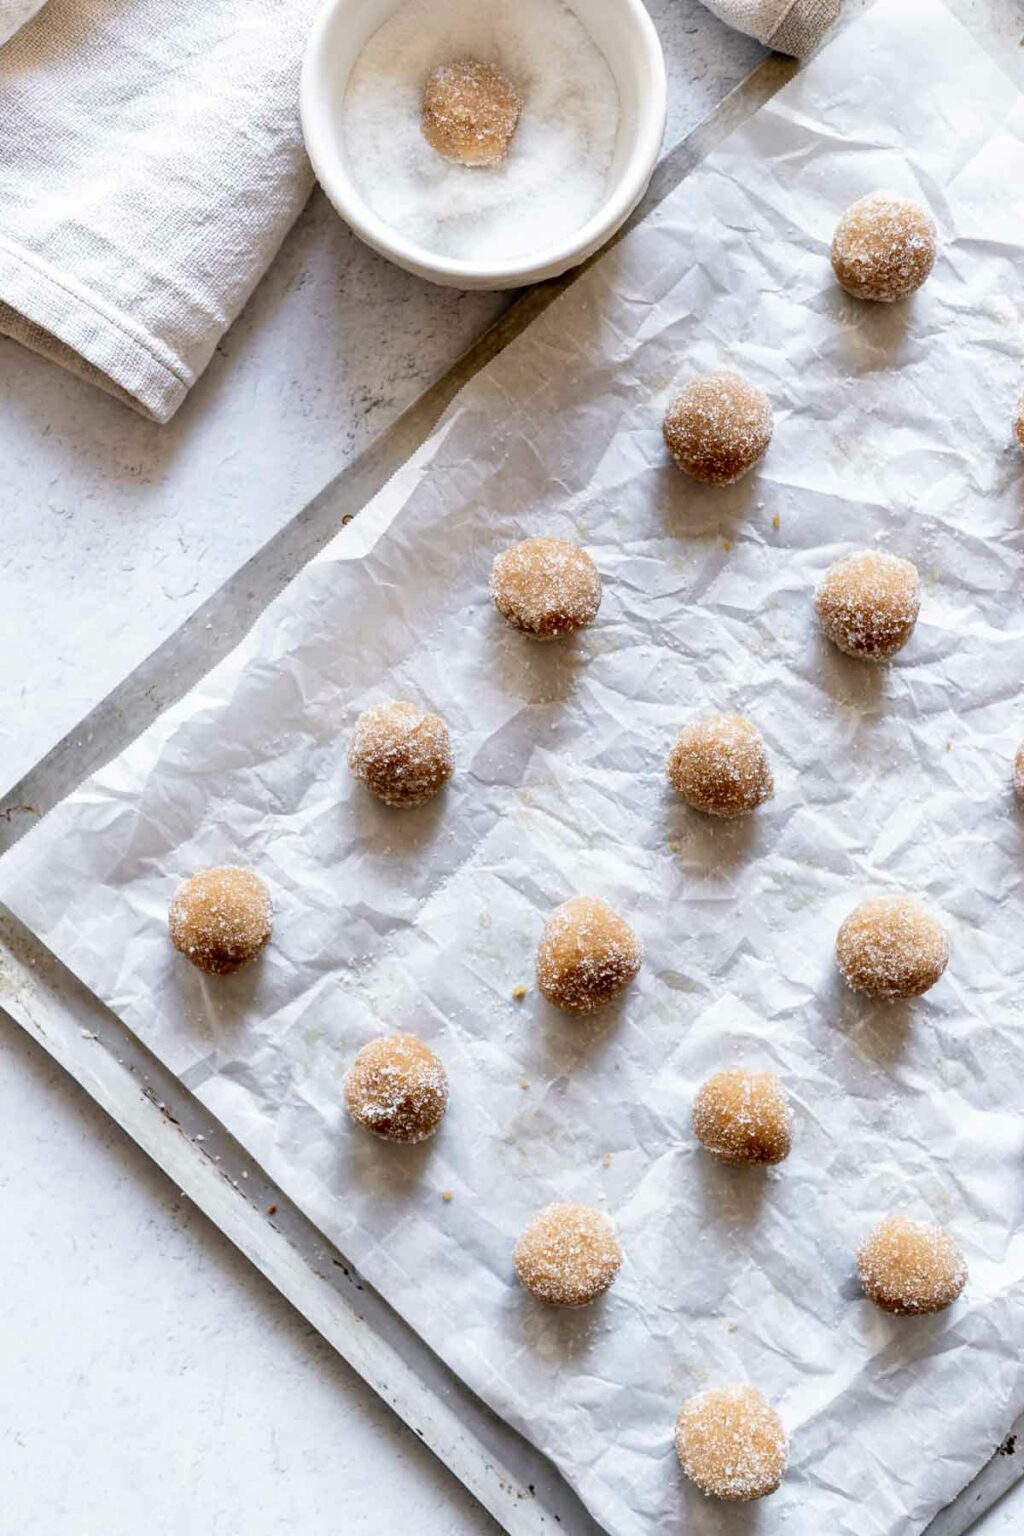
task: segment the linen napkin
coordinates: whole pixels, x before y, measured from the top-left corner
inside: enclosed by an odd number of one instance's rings
[[[812,51],[839,15],[842,0],[702,0],[706,7],[722,20],[777,51],[801,57]]]
[[[313,186],[298,120],[298,84],[304,40],[318,0],[51,0],[0,52],[0,330],[109,390],[159,422],[172,417],[271,260]]]
[[[41,9],[46,0],[0,0],[0,47]]]

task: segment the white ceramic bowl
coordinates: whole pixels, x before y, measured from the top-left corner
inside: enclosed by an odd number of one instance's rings
[[[566,0],[606,58],[617,85],[619,97],[619,130],[605,198],[591,218],[570,238],[502,264],[489,266],[448,258],[416,244],[385,224],[368,206],[349,176],[341,128],[340,104],[351,71],[366,42],[403,0],[325,0],[308,39],[301,80],[300,105],[305,143],[318,179],[336,210],[366,243],[400,266],[437,283],[466,288],[513,288],[559,275],[597,250],[623,223],[643,195],[656,165],[664,132],[666,108],[665,64],[657,33],[641,0]],[[490,0],[497,5],[517,0]]]

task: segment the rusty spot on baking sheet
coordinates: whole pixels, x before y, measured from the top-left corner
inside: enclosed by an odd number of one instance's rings
[[[164,1118],[170,1123],[180,1128],[180,1123],[171,1112],[165,1103],[158,1100],[154,1091],[148,1085],[143,1087],[143,1094],[159,1111]]]

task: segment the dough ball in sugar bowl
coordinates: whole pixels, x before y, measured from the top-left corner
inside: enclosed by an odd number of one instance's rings
[[[967,1267],[961,1249],[949,1232],[936,1223],[915,1221],[900,1214],[884,1219],[867,1237],[857,1255],[858,1272],[865,1294],[881,1309],[897,1315],[929,1314],[943,1310],[959,1297],[967,1281]]]
[[[168,916],[170,936],[175,949],[184,955],[200,970],[213,975],[231,974],[254,960],[269,942],[272,926],[272,905],[269,889],[262,878],[249,869],[237,866],[227,866],[201,871],[183,882],[174,894]]]
[[[564,247],[578,248],[591,221],[610,207],[623,166],[625,102],[620,100],[615,72],[598,41],[608,25],[589,5],[579,7],[556,0],[483,0],[393,0],[374,8],[377,22],[351,67],[334,106],[350,189],[384,227],[378,237],[405,265],[409,245],[416,248],[415,264],[443,282],[453,280],[451,262],[468,274],[467,282],[500,287],[533,270]],[[349,187],[339,194],[347,206]]]
[[[663,438],[676,465],[700,483],[724,486],[738,481],[763,457],[771,441],[774,423],[771,408],[765,393],[736,372],[722,371],[695,378],[672,400],[663,419]]]
[[[590,556],[576,544],[561,538],[543,536],[524,539],[498,554],[493,563],[489,591],[496,609],[514,628],[538,640],[551,640],[584,628],[592,623],[598,612],[602,593],[600,577]]]
[[[357,718],[349,749],[348,760],[350,771],[369,791],[386,804],[397,807],[417,806],[432,798],[451,778],[454,767],[447,724],[441,716],[425,712],[405,700],[372,705]]]
[[[852,989],[872,998],[903,999],[922,995],[938,982],[945,970],[949,955],[948,941],[940,922],[916,898],[902,894],[868,899],[853,910],[840,927],[836,942],[836,958],[842,975]]]
[[[788,1441],[779,1416],[757,1388],[747,1385],[732,1385],[703,1391],[683,1404],[675,1425],[675,1447],[684,1472],[705,1495],[728,1501],[751,1501],[773,1493],[782,1481],[788,1458]]]
[[[636,978],[643,962],[643,945],[628,923],[602,899],[576,895],[558,906],[547,920],[538,949],[536,974],[539,990],[549,1002],[567,1012],[587,1015],[615,1000]]]
[[[498,163],[506,156],[519,119],[522,103],[514,84],[505,73],[491,64],[471,58],[438,65],[429,75],[423,94],[421,125],[424,136],[434,149],[447,159],[468,166],[488,166]]]
[[[426,1140],[436,1132],[447,1109],[449,1089],[447,1074],[441,1061],[429,1046],[412,1034],[397,1033],[373,1039],[360,1049],[345,1077],[344,1094],[347,1110],[354,1121],[380,1138],[394,1142],[412,1144]]]
[[[541,1210],[525,1228],[514,1249],[514,1267],[520,1284],[540,1300],[552,1305],[571,1307],[585,1306],[597,1300],[614,1282],[621,1266],[623,1255],[611,1221],[600,1209],[573,1203],[554,1203]]]
[[[849,205],[836,227],[831,249],[831,265],[841,286],[855,298],[878,302],[892,302],[905,298],[923,285],[933,269],[937,251],[937,230],[930,212],[914,201],[897,193],[876,191]]]

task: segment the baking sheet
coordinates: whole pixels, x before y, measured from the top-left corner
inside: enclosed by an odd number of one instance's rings
[[[269,1282],[346,1361],[495,1518],[508,1536],[600,1536],[600,1531],[548,1459],[483,1404],[377,1293],[348,1257],[336,1249],[217,1120],[108,1008],[80,983],[4,907],[0,908],[0,1022],[13,1020],[92,1097],[157,1165],[185,1199],[207,1216]],[[944,1536],[959,1536],[967,1521]]]
[[[938,5],[886,3],[845,33],[469,387],[426,449],[283,596],[234,657],[7,856],[0,879],[8,904],[166,1061],[463,1377],[556,1461],[610,1531],[887,1532],[917,1530],[971,1476],[1021,1402],[1020,1126],[1015,1081],[1014,899],[1024,844],[1007,785],[1024,636],[1016,619],[1021,481],[1008,430],[1023,351],[1015,279],[1024,238],[1023,113],[1013,88]],[[755,1511],[720,1510],[682,1485],[669,1440],[678,1401],[705,1382],[750,1377],[779,1403],[793,1439],[792,1470],[778,1495]],[[588,1027],[513,992],[530,981],[538,928],[551,905],[579,888],[603,894],[629,916],[647,940],[647,968],[623,1008]],[[701,491],[666,467],[658,430],[663,402],[685,372],[731,361],[766,386],[776,408],[776,441],[758,477],[729,491]],[[869,890],[915,888],[947,914],[954,960],[935,993],[908,1008],[877,1008],[840,992],[829,959],[837,922]],[[808,597],[818,574],[843,549],[881,540],[920,563],[927,593],[915,641],[891,669],[865,672],[816,639]],[[834,290],[826,246],[840,208],[877,184],[918,193],[934,207],[945,241],[935,277],[909,306],[866,312]],[[600,625],[573,646],[537,649],[500,627],[485,598],[491,556],[512,538],[545,529],[583,538],[607,582]],[[453,1106],[439,1139],[410,1153],[371,1145],[344,1122],[339,1083],[355,1048],[384,1025],[413,1028],[437,1045],[453,1079]],[[168,897],[181,874],[234,857],[269,877],[278,907],[275,941],[260,967],[215,987],[173,960],[163,930]],[[970,1299],[937,1319],[890,1321],[856,1298],[849,1255],[864,1229],[896,1201],[954,1224],[972,1264]],[[567,1317],[537,1309],[511,1283],[509,1248],[531,1210],[555,1194],[607,1203],[628,1254],[621,1281],[599,1309]],[[752,824],[712,827],[670,800],[663,787],[663,756],[680,721],[714,704],[746,710],[760,722],[774,758],[779,795]],[[428,700],[450,719],[460,770],[444,800],[400,817],[366,800],[344,771],[345,740],[358,709],[387,692]],[[735,1059],[780,1069],[798,1102],[797,1144],[788,1164],[762,1176],[712,1167],[690,1144],[688,1101],[704,1074]]]

